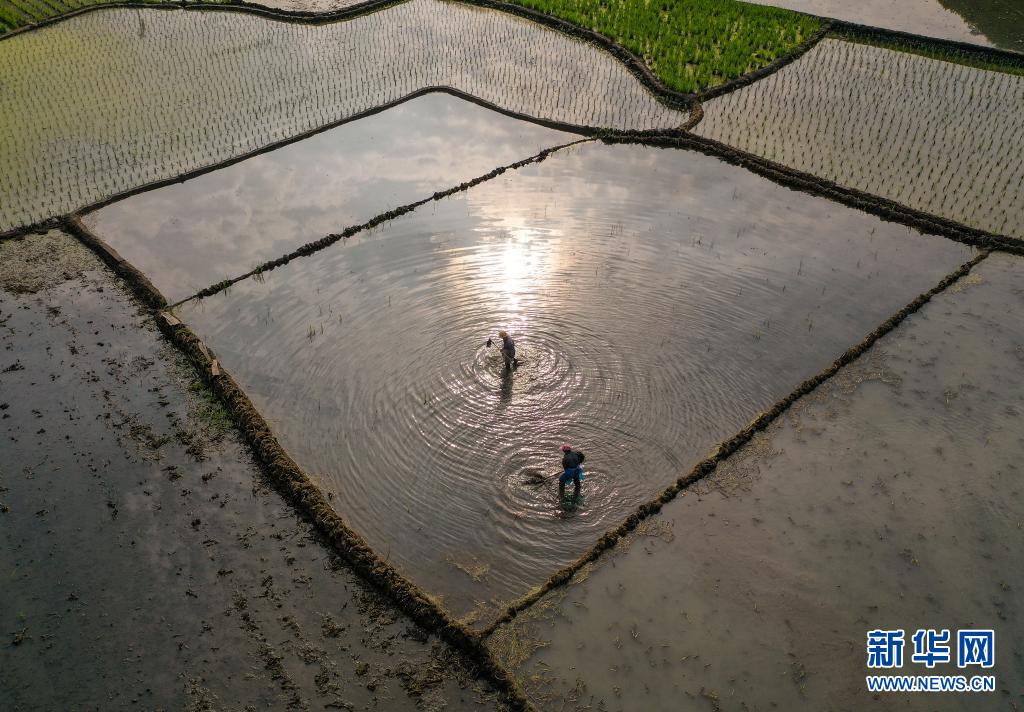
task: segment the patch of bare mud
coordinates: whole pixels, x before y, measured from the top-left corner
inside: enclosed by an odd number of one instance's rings
[[[56,232],[1,244],[5,276],[28,270],[35,278],[5,278],[0,295],[0,618],[0,686],[5,710],[66,709],[257,709],[430,710],[496,707],[495,695],[457,655],[366,587],[323,545],[314,530],[266,484],[217,403],[209,398],[176,352],[163,341],[148,317],[100,263],[68,236]],[[14,292],[11,283],[32,287]]]

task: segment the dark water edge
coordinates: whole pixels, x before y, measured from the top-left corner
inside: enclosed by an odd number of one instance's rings
[[[1024,53],[1024,5],[1018,0],[984,0],[980,2],[973,0],[940,0],[942,5],[964,17],[971,26],[979,31],[996,47]]]
[[[878,27],[938,38],[978,44],[1024,52],[1024,8],[1018,0],[865,0],[861,2],[848,2],[844,0],[747,0],[755,2]]]

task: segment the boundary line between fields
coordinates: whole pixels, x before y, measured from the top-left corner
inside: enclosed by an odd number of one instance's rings
[[[846,351],[827,368],[804,381],[767,411],[762,413],[740,432],[717,446],[713,454],[696,464],[690,471],[664,490],[658,497],[640,506],[616,528],[608,531],[600,537],[595,545],[573,563],[552,575],[547,582],[509,605],[504,612],[482,631],[482,636],[486,638],[553,590],[567,584],[583,567],[599,558],[606,551],[613,548],[644,520],[660,511],[662,506],[675,499],[678,494],[709,475],[724,461],[766,428],[800,399],[834,376],[840,369],[856,360],[879,340],[940,293],[968,274],[978,264],[988,257],[991,252],[983,251],[944,277],[935,287],[920,295],[889,318],[857,344]]]
[[[384,103],[324,125],[313,128],[228,159],[125,190],[80,207],[61,215],[48,217],[31,224],[0,231],[0,240],[49,229],[60,223],[68,215],[84,215],[130,197],[191,179],[235,164],[358,120],[378,114],[412,100],[431,93],[443,93],[462,99],[509,117],[552,129],[587,137],[591,137],[614,131],[606,128],[577,125],[539,118],[504,108],[456,88],[445,86],[429,86],[417,90],[390,102]],[[635,136],[654,135],[666,130],[660,129],[630,131],[614,130],[616,134]],[[692,111],[690,117],[678,130],[685,130],[697,125]]]
[[[214,354],[191,329],[170,313],[159,309],[166,300],[143,274],[85,227],[75,216],[64,219],[61,227],[92,250],[125,281],[134,295],[150,308],[159,330],[187,357],[202,379],[224,406],[258,462],[279,493],[313,524],[329,546],[362,578],[387,595],[398,608],[426,630],[435,634],[465,656],[474,674],[489,680],[514,711],[535,711],[515,680],[484,644],[482,635],[456,620],[437,601],[405,577],[390,563],[379,556],[338,514],[321,491],[282,447],[268,424],[233,378],[222,367]]]
[[[703,136],[691,133],[665,132],[660,134],[649,134],[642,137],[608,133],[597,137],[606,144],[641,144],[654,148],[693,150],[743,168],[774,182],[812,195],[816,195],[889,221],[975,247],[1024,255],[1024,239],[993,233],[916,209],[886,198],[845,186],[809,173],[804,172]]]
[[[203,289],[170,305],[171,309],[190,300],[197,300],[212,296],[247,278],[262,274],[287,264],[294,259],[311,255],[339,241],[407,214],[428,203],[438,201],[491,180],[511,170],[517,170],[530,164],[542,162],[550,155],[561,150],[595,140],[590,138],[585,138],[547,148],[532,156],[494,169],[485,174],[413,202],[397,207],[373,217],[366,222],[348,227],[338,233],[331,233],[322,238],[308,243],[282,256],[262,263],[244,274],[218,282]]]

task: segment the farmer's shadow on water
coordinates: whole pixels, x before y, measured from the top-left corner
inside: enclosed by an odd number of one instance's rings
[[[512,400],[513,384],[513,371],[508,369],[503,368],[502,373],[499,391],[498,409],[503,410],[509,406]]]
[[[585,502],[584,495],[580,492],[573,491],[565,494],[559,494],[556,516],[560,518],[569,518],[579,515],[584,506]]]

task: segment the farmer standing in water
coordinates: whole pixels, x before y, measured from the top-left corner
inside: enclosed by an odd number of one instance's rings
[[[518,362],[516,358],[516,349],[514,341],[509,335],[507,331],[499,331],[499,336],[503,342],[500,351],[504,360],[504,366],[506,371],[511,371],[514,367],[518,366]]]
[[[581,487],[581,482],[584,478],[584,472],[582,467],[585,457],[582,452],[573,450],[570,444],[564,444],[560,447],[563,453],[562,462],[563,472],[559,477],[559,498],[564,500],[565,492],[565,486],[570,481],[574,481],[574,487],[573,498],[579,498]]]

